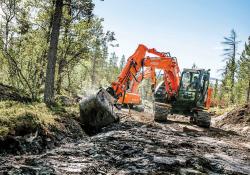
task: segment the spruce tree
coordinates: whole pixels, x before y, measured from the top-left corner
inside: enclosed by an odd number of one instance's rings
[[[230,101],[232,103],[236,102],[235,101],[235,83],[236,69],[237,67],[236,62],[237,48],[240,41],[237,40],[237,35],[234,29],[232,29],[229,37],[224,37],[224,41],[221,43],[225,46],[224,50],[224,54],[225,58],[224,61],[226,61],[225,75],[224,78],[225,84],[229,85]]]

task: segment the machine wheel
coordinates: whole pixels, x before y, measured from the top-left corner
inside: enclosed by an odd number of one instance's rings
[[[194,113],[193,117],[190,118],[190,122],[198,126],[206,128],[209,128],[211,123],[211,118],[209,114],[210,113],[208,113],[205,111],[198,111]]]
[[[167,121],[167,116],[170,112],[171,106],[167,104],[158,102],[155,102],[154,105],[154,112],[153,110],[154,115],[154,119],[155,121],[160,122]]]

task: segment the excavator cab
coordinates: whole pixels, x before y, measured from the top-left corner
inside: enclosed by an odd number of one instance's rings
[[[198,108],[202,109],[205,108],[207,93],[209,86],[210,70],[200,69],[184,69],[181,75],[181,77],[180,84],[176,101],[174,104],[178,111],[178,108],[182,108],[181,110],[182,112],[185,108],[184,112],[187,111],[187,112],[193,109],[194,108]]]
[[[181,75],[178,91],[174,98],[170,98],[166,92],[165,83],[163,82],[159,83],[156,89],[154,97],[155,97],[155,121],[165,121],[168,114],[180,114],[190,116],[190,122],[199,126],[208,128],[210,125],[210,117],[206,110],[209,106],[208,104],[211,94],[211,90],[209,87],[210,70],[200,69],[184,69]],[[166,104],[171,104],[167,106]]]
[[[209,85],[210,73],[210,69],[207,70],[203,69],[184,69],[181,75],[180,84],[177,96],[176,95],[176,99],[172,104],[172,111],[175,113],[182,113],[182,114],[190,116],[190,122],[199,126],[208,128],[209,126],[210,128],[210,119],[211,121],[209,114],[206,110],[209,106],[207,105],[210,98],[209,94],[210,90]]]

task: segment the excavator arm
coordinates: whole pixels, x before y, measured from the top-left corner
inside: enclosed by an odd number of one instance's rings
[[[154,89],[156,84],[156,80],[155,69],[151,67],[146,67],[146,69],[142,71],[141,72],[138,76],[131,81],[129,88],[127,91],[123,96],[118,99],[118,103],[121,104],[140,104],[141,102],[141,98],[138,91],[139,84],[141,83],[143,79],[147,79],[150,78],[151,80],[151,88]]]
[[[140,104],[141,102],[140,96],[134,91],[143,78],[144,74],[143,68],[146,67],[150,70],[150,74],[146,70],[146,74],[148,73],[148,76],[151,76],[152,82],[155,82],[155,69],[160,69],[164,70],[164,78],[167,85],[166,85],[169,95],[173,95],[177,93],[179,85],[179,69],[178,65],[177,60],[171,57],[170,54],[156,51],[156,49],[149,49],[144,45],[140,44],[133,55],[129,57],[127,62],[125,66],[118,77],[117,81],[112,83],[110,88],[108,88],[108,92],[117,99],[119,103],[132,104]],[[131,89],[131,81],[137,82],[132,86],[132,91],[129,93],[127,93],[127,90]],[[147,53],[155,55],[157,57],[152,57],[146,56]],[[136,76],[140,71],[142,76]]]
[[[150,77],[151,81],[151,85],[152,89],[154,89],[156,84],[156,80],[155,69],[152,67],[146,67],[145,71],[142,71],[137,78],[137,81],[134,79],[131,84],[130,87],[131,87],[129,91],[129,92],[134,93],[138,93],[138,89],[139,85],[142,81],[144,79],[149,79]]]
[[[130,81],[132,81],[134,77],[135,79],[138,72],[139,72],[142,67],[144,67],[145,57],[147,53],[153,54],[157,56],[164,56],[164,53],[157,52],[155,49],[148,49],[145,45],[141,44],[140,44],[133,55],[129,57],[127,62],[125,66],[122,70],[118,77],[118,79],[117,81],[112,83],[112,89],[114,90],[114,94],[113,95],[118,98],[122,96],[127,89],[128,89]]]

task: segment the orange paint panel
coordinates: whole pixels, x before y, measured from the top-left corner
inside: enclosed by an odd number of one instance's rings
[[[207,96],[205,104],[205,106],[208,110],[209,109],[211,105],[211,101],[213,89],[210,87],[209,87],[207,92]]]
[[[139,94],[131,93],[126,93],[124,98],[123,96],[118,99],[118,103],[121,104],[133,104],[137,105],[141,104],[141,96],[140,98]]]

